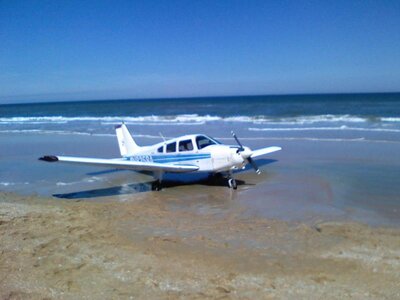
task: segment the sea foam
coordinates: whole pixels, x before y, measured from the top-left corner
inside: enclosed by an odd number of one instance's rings
[[[203,124],[209,122],[219,122],[217,121],[263,124],[263,123],[276,124],[308,124],[330,122],[328,123],[337,122],[354,123],[367,122],[369,118],[351,115],[334,115],[330,114],[320,115],[301,116],[291,117],[272,117],[260,115],[261,116],[247,116],[243,115],[235,116],[199,115],[197,114],[181,114],[179,115],[168,115],[130,116],[101,116],[97,117],[89,116],[78,116],[74,117],[56,116],[6,117],[0,118],[0,124],[36,124],[57,123],[62,124],[72,122],[100,122],[104,124],[117,124],[122,122],[136,124],[171,124],[171,125],[192,123],[197,124]],[[389,122],[399,122],[400,118],[382,118],[382,121]]]
[[[338,131],[342,130],[355,131],[376,132],[392,132],[399,133],[400,129],[378,128],[368,128],[354,127],[350,127],[343,125],[342,126],[336,127],[301,127],[279,128],[255,128],[251,127],[247,129],[250,131]]]

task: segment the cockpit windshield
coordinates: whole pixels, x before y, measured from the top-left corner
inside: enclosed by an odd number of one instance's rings
[[[209,137],[202,135],[200,135],[196,137],[196,143],[199,150],[211,145],[219,144],[221,143]]]

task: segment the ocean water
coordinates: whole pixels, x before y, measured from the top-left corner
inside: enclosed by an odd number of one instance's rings
[[[171,185],[162,192],[182,200],[171,204],[175,208],[202,211],[222,212],[235,204],[245,207],[246,212],[274,218],[302,220],[346,218],[360,220],[372,224],[400,224],[400,93],[385,94],[369,94],[227,97],[176,99],[127,100],[0,105],[0,190],[49,196],[56,195],[69,199],[83,198],[92,199],[103,196],[115,196],[123,202],[150,192],[146,183],[152,178],[133,172],[116,172],[99,170],[95,168],[64,166],[39,162],[37,158],[45,154],[75,155],[97,157],[118,157],[119,153],[114,131],[115,125],[125,122],[139,144],[146,145],[162,141],[162,139],[190,133],[204,133],[214,137],[225,143],[234,144],[230,131],[234,131],[245,145],[256,148],[274,145],[283,147],[282,151],[273,154],[260,162],[263,173],[259,177],[250,169],[236,175],[241,183],[236,194],[231,195],[224,182],[210,183],[201,178],[188,176],[190,185]],[[172,181],[181,180],[172,176]],[[222,202],[215,199],[229,199]]]
[[[135,136],[158,137],[160,133],[173,136],[182,132],[179,128],[192,132],[205,131],[215,132],[215,128],[227,127],[239,130],[244,137],[304,137],[377,139],[398,141],[400,130],[400,93],[386,94],[313,95],[285,96],[219,97],[214,98],[168,99],[75,102],[10,105],[0,105],[0,133],[18,132],[66,134],[113,134],[113,126],[123,121],[132,127]],[[226,131],[218,131],[218,137],[226,137]]]

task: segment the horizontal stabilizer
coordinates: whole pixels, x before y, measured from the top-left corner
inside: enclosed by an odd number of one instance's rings
[[[109,167],[119,169],[124,169],[140,171],[155,171],[170,172],[181,173],[197,171],[199,167],[194,165],[172,164],[164,163],[144,162],[130,161],[122,159],[109,159],[87,158],[79,157],[57,156],[44,156],[38,159],[49,162],[60,162],[74,164],[79,164],[92,166],[105,167]]]
[[[270,147],[254,150],[251,156],[251,158],[254,158],[271,153],[278,151],[279,151],[283,148],[275,146],[272,146]]]

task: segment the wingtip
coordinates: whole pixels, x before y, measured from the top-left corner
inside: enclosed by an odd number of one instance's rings
[[[122,122],[121,124],[115,126],[115,129],[121,128],[123,124],[124,125],[126,123]]]
[[[44,161],[49,162],[54,162],[58,161],[58,157],[56,156],[51,155],[48,155],[41,157],[38,159]]]

